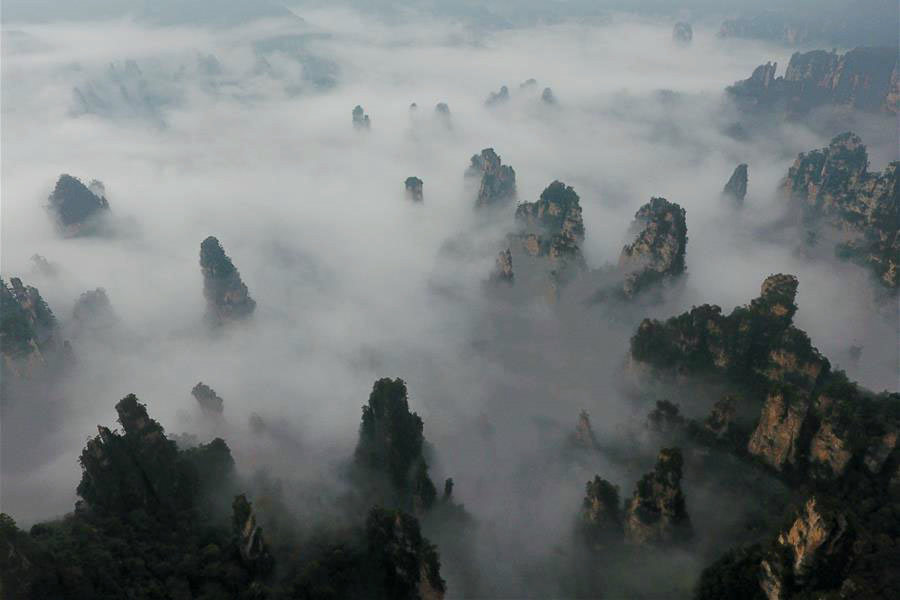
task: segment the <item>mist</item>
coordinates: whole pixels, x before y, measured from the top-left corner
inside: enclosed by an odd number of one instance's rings
[[[659,444],[643,432],[644,418],[660,394],[639,392],[624,370],[630,338],[643,317],[666,318],[707,302],[728,311],[758,295],[761,281],[771,273],[793,273],[799,280],[797,324],[833,363],[869,389],[897,391],[897,306],[883,298],[860,267],[800,252],[794,230],[778,226],[788,207],[777,187],[798,153],[825,146],[837,131],[826,115],[737,141],[727,131],[742,118],[723,91],[766,60],[786,65],[793,49],[767,42],[716,37],[718,22],[696,22],[691,46],[673,45],[671,16],[604,13],[602,18],[549,20],[481,30],[440,11],[393,14],[305,5],[211,27],[186,17],[152,22],[133,11],[50,22],[4,19],[2,84],[2,274],[38,288],[73,345],[78,367],[47,397],[3,406],[1,509],[26,525],[71,512],[80,475],[77,457],[98,424],[113,425],[115,401],[134,392],[169,433],[226,438],[243,476],[262,468],[298,487],[336,496],[345,484],[336,473],[354,452],[362,405],[378,377],[402,377],[409,387],[411,408],[423,418],[437,482],[453,476],[454,494],[478,522],[476,562],[495,565],[467,583],[452,555],[441,555],[450,595],[559,596],[561,574],[551,568],[568,542],[586,482],[597,472],[630,494],[639,476],[651,468]],[[514,210],[487,217],[474,211],[472,191],[462,176],[471,156],[490,146],[516,171],[518,202],[534,201],[553,179],[572,185],[581,198],[586,234],[582,249],[590,268],[616,263],[637,209],[655,195],[679,203],[688,215],[687,275],[681,288],[660,302],[617,317],[574,296],[550,307],[541,299],[497,303],[484,291]],[[258,305],[251,320],[212,334],[205,327],[199,244],[209,235],[218,237]],[[103,181],[115,228],[110,236],[62,239],[44,207],[59,173]],[[629,461],[604,453],[574,462],[564,460],[564,443],[583,408],[604,444],[640,449]],[[868,147],[872,171],[899,157],[894,119],[869,115],[852,124]],[[104,331],[79,330],[71,315],[80,293],[105,288],[118,321]],[[737,163],[750,164],[750,191],[740,212],[721,199],[721,190]],[[224,415],[216,421],[202,415],[189,391],[200,380],[224,397]],[[717,494],[686,476],[688,510],[699,517]],[[663,392],[690,416],[702,416],[710,407],[677,386]],[[403,181],[411,175],[424,180],[424,203],[415,206],[404,198]],[[370,131],[353,130],[350,111],[359,103],[371,118]],[[701,538],[710,539],[731,524],[697,519]],[[703,567],[700,553],[671,558],[691,574]],[[487,107],[484,100],[506,84],[510,101]],[[56,275],[34,270],[34,253],[56,265]],[[433,112],[439,101],[450,106],[449,126]],[[268,430],[256,435],[247,422],[259,414]],[[551,87],[557,104],[541,103],[542,88]],[[850,346],[862,346],[862,361],[848,355]]]

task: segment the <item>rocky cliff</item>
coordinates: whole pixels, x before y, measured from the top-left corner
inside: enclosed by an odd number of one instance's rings
[[[222,398],[210,387],[199,381],[192,389],[191,393],[203,411],[213,414],[222,414],[224,402]]]
[[[404,380],[384,378],[375,382],[367,404],[363,408],[363,413],[355,455],[355,462],[365,476],[372,477],[372,494],[383,496],[378,502],[401,507],[420,514],[434,505],[437,491],[428,473],[428,465],[423,454],[424,437],[422,420],[416,413],[409,410],[407,390]],[[388,490],[383,490],[381,484],[387,484]]]
[[[800,154],[791,167],[781,186],[783,192],[795,205],[802,224],[814,230],[826,224],[838,232],[837,254],[868,266],[886,287],[895,291],[900,283],[898,268],[900,261],[900,162],[892,162],[881,172],[869,172],[867,151],[860,138],[849,132],[835,137],[826,148]]]
[[[100,231],[102,226],[102,221],[109,211],[109,204],[105,196],[105,190],[103,184],[94,180],[89,186],[85,186],[80,180],[67,174],[61,174],[52,193],[48,198],[50,211],[54,216],[59,230],[66,236],[88,235]]]
[[[742,205],[746,197],[748,185],[748,165],[744,163],[737,165],[723,190],[723,196],[739,205]]]
[[[895,47],[860,47],[843,54],[821,50],[793,54],[783,77],[775,77],[777,64],[768,63],[757,68],[749,79],[737,82],[726,90],[742,107],[769,110],[783,110],[792,115],[799,115],[821,106],[840,106],[871,112],[895,114],[900,110],[898,87],[898,53]]]
[[[527,287],[532,287],[552,300],[556,298],[560,287],[564,285],[586,268],[580,246],[585,234],[579,197],[572,187],[555,180],[542,193],[537,201],[521,203],[517,208],[515,215],[517,231],[507,236],[507,240],[510,256],[510,265],[516,264],[516,281]]]
[[[215,237],[210,236],[201,243],[200,263],[204,281],[204,294],[207,305],[207,321],[216,325],[248,317],[255,310],[256,302],[250,297],[248,289],[241,279],[240,274]]]
[[[625,275],[622,292],[626,298],[633,298],[653,284],[679,276],[685,272],[685,256],[687,240],[687,232],[685,210],[678,205],[663,198],[653,198],[636,212],[632,230],[638,231],[634,242],[624,247],[619,258],[618,267]]]
[[[467,178],[479,179],[478,190],[475,203],[476,207],[490,207],[504,205],[514,200],[516,195],[516,188],[515,171],[511,166],[502,164],[500,156],[496,154],[493,148],[486,148],[479,154],[473,155],[466,173]]]
[[[105,331],[114,326],[119,321],[108,297],[103,288],[97,288],[83,293],[79,297],[73,309],[73,318],[81,331],[89,331],[100,332]]]
[[[365,112],[362,106],[356,105],[352,112],[352,123],[355,130],[369,130],[371,123],[369,117]]]
[[[667,544],[683,542],[693,537],[692,527],[685,505],[685,499],[680,486],[682,475],[683,459],[680,449],[668,448],[660,451],[655,468],[640,480],[632,497],[627,503],[624,517],[626,541],[633,544]]]
[[[57,321],[51,310],[35,287],[24,285],[20,278],[10,278],[9,286],[0,278],[0,347],[2,351],[4,374],[19,377],[35,375],[50,363],[56,363],[67,358],[68,342],[61,341]]]
[[[578,526],[579,531],[588,543],[596,549],[602,549],[607,546],[620,543],[623,538],[623,524],[618,487],[596,475],[593,480],[586,483],[586,494],[582,504]]]
[[[421,202],[424,200],[423,191],[423,182],[419,177],[411,176],[406,179],[404,183],[406,195],[408,199],[414,202]]]

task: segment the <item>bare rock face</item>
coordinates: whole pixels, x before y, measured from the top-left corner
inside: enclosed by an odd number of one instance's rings
[[[264,573],[271,570],[274,562],[266,544],[262,529],[257,523],[256,516],[251,504],[243,493],[234,498],[232,505],[232,518],[234,534],[237,538],[239,551],[242,563],[256,573]]]
[[[414,202],[423,202],[424,198],[423,191],[423,182],[420,178],[413,176],[406,178],[404,184],[407,198]]]
[[[354,129],[359,130],[370,130],[370,122],[369,115],[366,114],[362,106],[358,105],[354,107],[352,114],[352,121]]]
[[[222,415],[224,402],[222,398],[218,396],[214,390],[201,382],[198,382],[192,389],[191,393],[204,412]]]
[[[503,283],[508,285],[512,285],[515,279],[511,252],[509,248],[499,252],[495,262],[495,267],[489,279],[495,283]]]
[[[598,476],[586,484],[586,494],[582,504],[579,520],[579,531],[590,545],[601,548],[609,544],[621,542],[623,535],[623,521],[620,507],[619,488]]]
[[[672,34],[673,40],[677,43],[686,45],[691,43],[693,36],[692,26],[688,23],[684,22],[679,22],[674,25]]]
[[[810,407],[809,397],[787,390],[782,391],[770,393],[763,407],[757,428],[752,435],[747,448],[750,454],[758,457],[775,469],[780,471],[797,466],[803,454],[804,428]]]
[[[653,544],[653,545],[683,542],[691,538],[693,534],[690,520],[685,507],[685,501],[680,485],[682,474],[683,459],[680,449],[670,448],[660,451],[654,471],[645,475],[638,483],[633,496],[627,503],[625,511],[625,539],[630,543],[640,545]]]
[[[899,108],[897,86],[897,49],[889,47],[860,47],[843,54],[821,50],[793,54],[783,77],[775,77],[776,64],[768,63],[757,68],[749,79],[737,82],[727,90],[741,105],[748,108],[781,109],[792,115],[804,114],[816,107],[827,105],[850,107],[864,111],[897,114]]]
[[[80,180],[67,174],[61,174],[49,199],[49,208],[54,215],[59,229],[62,234],[68,237],[93,234],[99,231],[102,219],[109,211],[109,204],[105,196],[105,191],[102,183],[94,180],[89,186],[85,186]]]
[[[579,417],[574,434],[572,434],[572,442],[575,446],[587,449],[596,450],[600,448],[592,428],[589,415],[584,409],[579,413]]]
[[[636,212],[633,228],[639,230],[634,242],[624,247],[619,258],[618,268],[627,273],[622,290],[626,298],[632,298],[654,283],[680,275],[685,271],[685,255],[687,240],[687,230],[684,208],[663,198],[653,198]]]
[[[580,245],[584,238],[584,228],[579,198],[573,188],[555,180],[542,193],[538,201],[522,203],[517,207],[515,215],[518,231],[507,236],[512,261],[517,265],[517,281],[523,281],[541,291],[552,302],[557,298],[560,288],[586,268]]]
[[[789,529],[778,536],[774,550],[761,562],[760,577],[760,586],[768,600],[783,600],[793,597],[796,592],[814,581],[821,572],[831,571],[836,574],[847,559],[848,549],[853,537],[846,517],[840,512],[824,506],[821,500],[814,496],[807,500]]]
[[[813,226],[823,223],[836,229],[843,240],[837,247],[838,255],[868,266],[887,288],[895,291],[900,283],[898,268],[900,261],[900,162],[892,162],[880,173],[869,173],[867,151],[860,138],[849,132],[835,137],[827,148],[800,154],[790,169],[782,185],[783,193],[797,204],[804,223]]]
[[[515,171],[508,165],[502,165],[501,159],[492,148],[486,148],[471,158],[471,163],[466,173],[466,177],[479,178],[480,182],[475,204],[478,208],[483,207],[504,205],[514,200],[516,195]]]
[[[748,182],[748,164],[742,163],[737,166],[723,189],[723,195],[739,205],[742,205],[747,194]]]
[[[211,236],[202,241],[200,255],[200,264],[204,279],[204,294],[207,304],[207,318],[210,323],[217,325],[245,318],[252,314],[257,303],[249,296],[248,288],[242,281],[239,273],[217,239]]]

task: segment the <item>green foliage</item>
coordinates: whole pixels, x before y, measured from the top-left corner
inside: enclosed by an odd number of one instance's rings
[[[759,583],[759,566],[763,556],[762,549],[758,544],[745,548],[738,548],[729,551],[709,566],[705,568],[701,574],[695,589],[694,600],[766,600]]]
[[[388,478],[401,504],[407,506],[416,502],[426,509],[433,504],[436,494],[436,490],[427,473],[427,464],[423,456],[424,435],[422,419],[409,409],[406,385],[401,379],[382,378],[375,382],[367,405],[362,408],[362,420],[355,456],[356,463],[369,471],[382,474]]]

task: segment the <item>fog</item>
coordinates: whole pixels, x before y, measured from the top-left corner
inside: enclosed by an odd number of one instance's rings
[[[860,267],[798,252],[797,230],[779,225],[787,204],[776,188],[798,153],[825,146],[835,132],[826,119],[784,124],[737,142],[725,130],[740,119],[723,89],[769,59],[785,66],[793,49],[753,41],[716,38],[717,23],[695,25],[693,44],[682,48],[671,43],[673,18],[614,15],[478,31],[458,19],[411,14],[390,19],[348,8],[304,7],[296,17],[270,17],[214,28],[184,22],[165,26],[122,13],[105,20],[4,22],[2,86],[2,274],[38,287],[70,338],[79,363],[52,396],[3,407],[1,508],[24,525],[71,511],[80,474],[77,457],[98,424],[113,425],[115,401],[134,392],[170,433],[225,437],[243,474],[264,466],[285,479],[338,492],[340,466],[352,456],[362,407],[377,377],[403,377],[434,452],[433,479],[455,478],[454,494],[479,523],[478,560],[493,565],[478,584],[481,594],[558,594],[555,573],[522,580],[532,564],[550,564],[568,538],[588,480],[597,472],[631,494],[636,480],[651,467],[658,444],[640,432],[651,401],[638,402],[623,370],[629,339],[642,316],[667,317],[703,303],[720,304],[726,312],[756,296],[765,276],[780,271],[799,276],[797,324],[831,361],[872,390],[897,389],[897,314]],[[688,242],[685,285],[660,303],[619,318],[579,301],[498,303],[483,288],[505,233],[513,228],[513,212],[489,218],[473,210],[473,193],[462,177],[470,156],[490,146],[517,172],[518,201],[533,201],[554,178],[576,188],[584,211],[586,261],[593,268],[616,262],[636,210],[653,196],[663,196],[687,209]],[[252,319],[211,335],[205,327],[198,244],[209,234],[218,237],[258,304]],[[116,230],[111,237],[61,239],[44,207],[59,173],[104,182]],[[589,411],[598,438],[645,448],[632,462],[603,455],[571,463],[560,456],[581,409]],[[71,311],[81,292],[104,287],[120,322],[110,332],[78,332]],[[898,158],[894,122],[871,116],[852,124],[869,147],[873,171]],[[750,165],[750,192],[739,212],[719,196],[736,163]],[[189,392],[198,380],[212,386],[225,400],[224,417],[216,423],[203,416]],[[711,493],[686,475],[687,509],[698,518]],[[424,180],[425,203],[414,206],[403,197],[403,180],[412,174]],[[354,131],[349,113],[359,103],[371,118],[371,131]],[[59,267],[55,277],[34,271],[30,257],[37,252]],[[510,87],[510,102],[487,108],[484,100],[503,85]],[[257,412],[273,431],[254,435],[246,423]],[[441,556],[451,596],[459,566]],[[450,128],[432,113],[438,101],[450,105]],[[724,524],[696,519],[702,538]],[[548,85],[559,101],[554,107],[539,100]],[[860,362],[848,359],[852,345],[864,347]],[[693,402],[669,393],[690,415]],[[685,555],[688,572],[702,566]],[[519,88],[530,77],[539,85]]]

